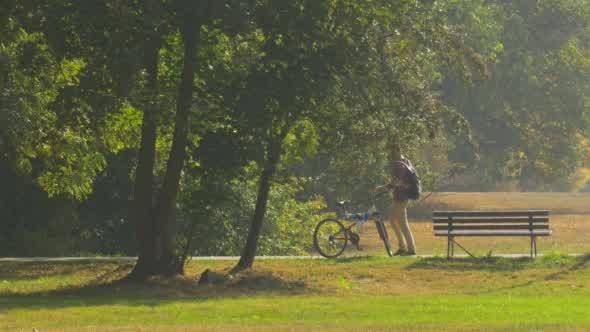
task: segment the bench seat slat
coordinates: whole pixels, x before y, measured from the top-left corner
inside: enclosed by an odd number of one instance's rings
[[[446,224],[452,221],[454,223],[527,223],[532,222],[533,224],[538,223],[549,223],[549,217],[537,217],[530,219],[527,217],[520,217],[498,218],[494,217],[488,218],[479,218],[475,217],[465,218],[454,218],[450,220],[444,217],[435,217],[432,219],[434,224]]]
[[[477,236],[528,236],[526,237],[535,236],[550,236],[553,232],[550,230],[535,230],[531,231],[523,230],[520,231],[516,230],[505,231],[495,230],[454,230],[450,232],[448,231],[434,231],[434,236]]]
[[[477,217],[481,216],[492,217],[496,217],[525,216],[549,216],[549,210],[512,210],[510,211],[433,211],[433,217],[447,217],[451,216],[456,217]]]
[[[452,228],[454,230],[528,230],[532,229],[534,230],[549,229],[549,224],[545,224],[523,225],[508,224],[494,225],[486,225],[477,224],[473,225],[453,225]],[[448,225],[435,225],[433,230],[449,230],[450,226]]]

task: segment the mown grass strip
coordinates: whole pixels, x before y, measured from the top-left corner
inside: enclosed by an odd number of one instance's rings
[[[63,298],[41,299],[36,302],[29,300],[20,300],[10,303],[0,299],[0,309],[4,315],[4,329],[31,328],[67,328],[96,326],[107,327],[143,326],[147,327],[168,326],[188,326],[192,324],[211,327],[228,326],[281,326],[287,324],[294,326],[377,328],[392,327],[412,329],[431,328],[435,326],[450,328],[462,328],[482,326],[499,328],[590,327],[590,317],[587,310],[590,305],[590,298],[583,296],[525,296],[496,295],[492,296],[409,296],[393,297],[315,296],[263,296],[199,300],[148,299],[140,300],[113,299],[112,304],[106,299],[83,299]]]

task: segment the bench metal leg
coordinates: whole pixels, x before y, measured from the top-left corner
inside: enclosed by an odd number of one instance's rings
[[[452,246],[452,252],[454,256],[454,245],[456,244],[458,246],[466,253],[471,257],[473,258],[477,258],[476,256],[469,251],[464,247],[457,242],[453,240],[455,239],[453,237]]]
[[[448,236],[447,239],[448,239],[447,246],[447,259],[449,259],[454,256],[454,243],[455,245],[454,237],[450,236]]]
[[[537,237],[535,236],[531,236],[531,242],[530,247],[531,245],[530,253],[530,257],[532,258],[537,257]]]
[[[454,237],[450,236],[446,239],[448,239],[447,248],[447,259],[449,259],[452,257],[454,257],[454,243],[455,245]]]

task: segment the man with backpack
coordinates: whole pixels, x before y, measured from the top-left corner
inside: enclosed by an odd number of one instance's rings
[[[401,150],[399,144],[399,139],[393,141],[391,153],[393,184],[389,186],[393,188],[393,205],[390,220],[391,225],[398,240],[398,249],[393,255],[406,256],[416,255],[415,242],[408,223],[406,209],[410,200],[416,200],[420,197],[421,185],[417,173],[410,160],[401,155]]]
[[[409,256],[416,254],[415,243],[407,218],[407,207],[410,199],[418,199],[420,190],[419,180],[415,169],[409,160],[402,155],[399,161],[395,162],[394,168],[395,178],[395,182],[393,186],[393,205],[390,220],[391,225],[398,240],[398,249],[393,255]]]

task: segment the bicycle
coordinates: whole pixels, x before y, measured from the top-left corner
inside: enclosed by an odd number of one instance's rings
[[[357,250],[360,250],[359,241],[360,243],[360,235],[352,230],[356,225],[360,226],[372,219],[375,223],[379,235],[384,244],[387,253],[391,258],[393,255],[390,245],[387,231],[383,219],[382,215],[378,210],[375,203],[378,196],[389,191],[377,191],[387,187],[381,186],[374,189],[369,198],[371,206],[366,212],[356,213],[348,213],[346,207],[350,202],[346,201],[338,202],[336,205],[343,210],[343,217],[338,219],[328,218],[321,221],[316,225],[313,236],[314,246],[319,253],[324,257],[329,258],[335,258],[341,255],[346,248],[349,242],[356,246]],[[343,222],[349,223],[347,227],[344,226]]]

